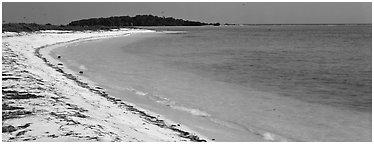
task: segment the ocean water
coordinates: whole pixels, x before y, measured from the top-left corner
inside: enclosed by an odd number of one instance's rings
[[[238,26],[216,27],[147,27],[161,32],[149,34],[135,34],[131,36],[79,43],[54,50],[51,55],[63,55],[62,61],[70,68],[76,71],[85,70],[85,76],[107,89],[109,93],[186,125],[196,131],[218,141],[265,141],[269,140],[282,141],[371,141],[371,113],[372,109],[371,88],[371,26],[367,25],[330,26],[308,25],[296,26]]]

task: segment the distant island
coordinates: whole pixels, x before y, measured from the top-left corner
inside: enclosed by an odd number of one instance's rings
[[[74,21],[70,22],[67,26],[196,26],[211,25],[217,26],[221,25],[218,23],[206,23],[202,22],[185,20],[181,19],[177,19],[170,17],[162,17],[150,15],[137,15],[133,17],[127,16],[116,16],[105,18],[93,18]]]
[[[122,28],[129,28],[139,26],[201,26],[208,25],[219,26],[221,23],[207,23],[180,19],[176,19],[171,17],[161,17],[150,15],[137,15],[133,17],[127,16],[116,16],[105,18],[92,18],[73,21],[66,25],[53,25],[49,23],[45,24],[27,23],[10,23],[2,24],[2,31],[15,32],[30,32],[42,30],[70,30],[75,31],[92,30],[96,31],[97,30],[106,30]]]

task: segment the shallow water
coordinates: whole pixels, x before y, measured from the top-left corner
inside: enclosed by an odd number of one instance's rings
[[[193,129],[219,141],[260,141],[264,140],[329,141],[366,141],[371,140],[371,26],[245,26],[243,27],[157,27],[153,29],[161,30],[180,31],[172,33],[137,34],[133,36],[81,43],[62,49],[57,49],[53,51],[52,55],[60,54],[68,67],[74,70],[84,69],[86,76],[109,90],[110,94],[124,99],[161,114],[175,121],[185,124]]]
[[[260,89],[264,91],[270,91],[285,96],[289,96],[311,102],[320,103],[362,111],[371,111],[371,28],[366,26],[273,26],[267,27],[229,27],[220,29],[212,28],[203,29],[195,28],[188,29],[189,33],[149,39],[127,46],[126,51],[144,55],[156,55],[171,65],[182,69],[187,70],[222,81]]]

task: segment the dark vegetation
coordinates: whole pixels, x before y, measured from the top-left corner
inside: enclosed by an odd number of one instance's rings
[[[193,26],[214,25],[219,25],[219,23],[214,24],[212,23],[206,23],[194,21],[190,21],[181,19],[177,19],[170,17],[161,17],[150,15],[137,15],[133,17],[127,16],[117,16],[105,18],[93,18],[74,21],[73,21],[67,25],[70,26]]]
[[[161,17],[149,15],[138,15],[133,17],[127,16],[117,16],[105,18],[93,18],[73,21],[66,25],[53,25],[49,23],[47,24],[25,23],[10,23],[2,24],[2,31],[17,32],[30,32],[42,30],[65,30],[78,31],[91,30],[95,31],[100,30],[106,30],[122,28],[132,28],[136,26],[197,26],[210,25],[219,26],[219,23],[205,23],[172,18],[173,17]]]

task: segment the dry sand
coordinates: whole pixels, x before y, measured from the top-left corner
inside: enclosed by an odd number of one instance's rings
[[[132,33],[136,33],[153,32],[148,30],[125,29],[95,32],[88,31],[84,32],[58,31],[43,31],[31,33],[16,33],[6,32],[2,34],[2,142],[21,141],[131,141],[139,142],[148,141],[158,142],[163,141],[205,141],[207,139],[189,129],[155,114],[113,97],[107,94],[104,89],[98,87],[79,76],[72,73],[47,57],[39,51],[55,45],[94,39],[128,35]]]

